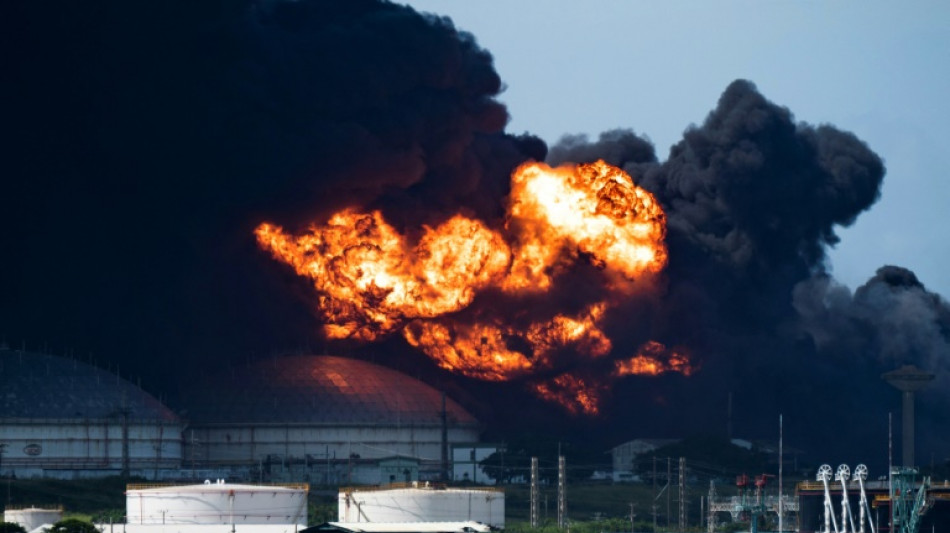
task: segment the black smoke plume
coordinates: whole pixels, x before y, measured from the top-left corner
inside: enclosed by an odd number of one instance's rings
[[[503,407],[513,400],[544,412],[531,417],[541,427],[582,430],[606,446],[631,437],[670,436],[726,427],[726,397],[734,394],[734,436],[773,437],[778,413],[786,413],[787,435],[851,461],[866,459],[847,446],[880,451],[870,439],[883,439],[884,411],[896,409],[898,397],[878,376],[905,361],[938,373],[947,365],[948,314],[946,301],[926,291],[908,271],[888,267],[852,294],[829,277],[824,252],[838,240],[834,228],[849,225],[878,198],[884,163],[860,139],[831,127],[800,124],[743,80],[730,85],[704,124],[688,129],[663,163],[649,141],[627,130],[607,132],[596,141],[571,136],[550,149],[550,162],[604,160],[624,168],[659,198],[668,214],[670,262],[661,294],[633,302],[612,328],[626,335],[619,345],[634,346],[648,338],[688,348],[704,365],[694,377],[628,378],[617,385],[603,419],[564,424],[560,414],[505,385],[480,383],[436,373],[427,360],[395,338],[370,348],[327,344],[317,334],[309,289],[256,248],[251,231],[263,219],[294,229],[345,205],[381,210],[398,227],[419,227],[460,209],[491,222],[502,216],[510,171],[523,161],[548,157],[546,144],[532,136],[505,133],[508,111],[497,99],[503,86],[488,51],[450,21],[380,0],[191,2],[14,0],[1,17],[5,56],[3,169],[0,185],[0,333],[10,343],[57,347],[142,379],[145,387],[172,398],[181,379],[287,349],[369,356],[424,377],[434,375],[500,432],[526,423],[523,411]],[[875,420],[854,439],[833,436],[850,417]],[[946,410],[946,401],[922,397],[924,418]]]
[[[670,259],[666,291],[650,311],[650,335],[665,342],[690,346],[703,362],[703,371],[686,381],[659,387],[644,382],[619,391],[615,408],[622,410],[634,405],[675,416],[644,417],[646,431],[674,434],[679,425],[732,427],[734,435],[775,437],[778,414],[784,414],[796,444],[825,454],[814,460],[866,461],[879,466],[886,464],[888,412],[899,412],[899,393],[881,380],[882,373],[910,363],[939,375],[931,393],[920,394],[924,408],[919,415],[930,430],[919,430],[920,448],[934,451],[947,439],[940,431],[939,413],[946,413],[950,400],[945,394],[950,360],[950,306],[938,295],[928,292],[908,269],[886,266],[853,294],[830,276],[825,252],[838,241],[835,228],[848,226],[878,199],[885,169],[882,160],[854,135],[826,125],[816,127],[796,122],[789,111],[768,101],[749,81],[732,82],[702,125],[690,127],[663,163],[658,163],[647,142],[630,131],[609,131],[593,142],[583,137],[567,137],[551,148],[549,159],[583,161],[603,158],[626,169],[642,186],[655,193],[667,212]],[[725,421],[729,394],[733,397],[736,424]]]
[[[537,138],[504,134],[508,111],[495,99],[502,87],[489,53],[447,19],[423,16],[406,7],[378,1],[234,2],[212,3],[95,0],[90,3],[16,1],[6,12],[9,92],[4,99],[6,138],[2,189],[3,263],[0,335],[72,349],[77,355],[119,364],[122,371],[150,376],[159,384],[173,379],[185,362],[189,371],[288,349],[322,349],[306,299],[298,299],[287,285],[297,283],[256,248],[251,230],[264,219],[295,227],[343,205],[388,209],[397,225],[416,225],[462,207],[485,218],[498,217],[512,167],[529,158],[543,159],[547,147]]]

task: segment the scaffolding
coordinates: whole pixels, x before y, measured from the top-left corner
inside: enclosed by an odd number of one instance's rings
[[[916,483],[917,470],[912,468],[894,468],[891,472],[891,487],[889,492],[891,512],[892,531],[900,533],[918,533],[920,525],[920,519],[933,503],[933,499],[928,499],[927,495],[930,484],[930,477],[924,477],[918,487]]]

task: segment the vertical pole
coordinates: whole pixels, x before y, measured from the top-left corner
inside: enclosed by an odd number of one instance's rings
[[[652,476],[653,480],[653,499],[655,503],[657,496],[657,483],[656,479],[657,475],[657,459],[655,453],[653,456],[653,472]]]
[[[635,504],[632,502],[629,503],[630,511],[631,533],[635,533],[635,528],[634,524],[635,518]]]
[[[893,460],[893,450],[892,427],[892,412],[888,412],[888,477],[889,501],[893,502],[893,486],[892,482]],[[891,506],[893,510],[893,505],[891,505]],[[893,512],[892,517],[893,519]]]
[[[780,432],[779,439],[779,477],[778,481],[779,485],[778,492],[779,499],[778,506],[778,525],[779,533],[783,532],[783,519],[784,513],[782,495],[783,497],[783,419],[783,415],[780,413],[779,422],[779,428]]]
[[[685,490],[686,468],[686,457],[679,457],[679,518],[678,523],[680,531],[685,531],[686,527],[686,495]]]
[[[671,501],[671,491],[670,487],[671,483],[671,459],[669,456],[667,459],[667,504],[666,515],[667,527],[670,527],[671,509],[670,505]]]
[[[702,495],[700,498],[700,531],[702,528],[705,515],[705,499]]]
[[[657,475],[657,458],[654,452],[653,459],[653,501],[652,509],[653,513],[653,531],[655,532],[657,528],[657,508],[656,504],[657,494],[657,483],[656,479]]]
[[[902,415],[903,419],[902,451],[903,463],[905,468],[913,468],[915,465],[914,434],[915,430],[914,411],[914,391],[903,391],[903,411]]]
[[[531,470],[530,475],[531,479],[530,496],[530,521],[531,527],[538,527],[539,495],[539,482],[538,478],[539,474],[538,469],[538,457],[531,457]]]
[[[562,529],[564,528],[567,521],[566,512],[567,514],[566,503],[566,464],[564,456],[558,456],[558,527]]]

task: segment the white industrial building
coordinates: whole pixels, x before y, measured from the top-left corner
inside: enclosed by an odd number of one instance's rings
[[[181,435],[183,426],[178,417],[149,394],[124,379],[78,360],[0,347],[0,440],[2,459],[0,475],[26,477],[73,478],[125,474],[154,478],[159,472],[179,468],[182,456]]]
[[[344,357],[299,355],[261,360],[204,381],[186,397],[188,426],[184,435],[184,468],[216,473],[229,479],[250,479],[256,481],[302,481],[332,485],[401,483],[440,478],[443,467],[451,471],[451,464],[443,464],[443,448],[447,455],[453,444],[476,442],[479,436],[479,423],[462,407],[427,384],[392,369],[364,361]]]
[[[635,462],[638,456],[644,454],[651,452],[663,446],[678,442],[678,439],[658,439],[636,439],[621,444],[611,449],[612,463],[612,476],[614,482],[623,482],[638,481],[639,478],[636,473]]]
[[[20,525],[29,533],[36,531],[41,531],[45,527],[47,528],[59,521],[63,518],[63,509],[60,507],[27,507],[21,508],[8,506],[4,509],[3,521],[9,523]]]
[[[423,483],[416,483],[408,487],[385,489],[362,488],[340,490],[338,498],[338,513],[339,523],[345,525],[371,523],[440,523],[475,522],[499,529],[505,528],[505,496],[503,491],[490,488],[455,489]]]

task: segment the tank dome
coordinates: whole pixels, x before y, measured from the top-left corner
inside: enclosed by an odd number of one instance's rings
[[[178,418],[154,397],[135,385],[106,371],[74,359],[42,354],[0,348],[0,417],[11,419],[103,419],[116,417],[120,413],[128,413],[130,419],[145,421],[174,421]]]
[[[330,356],[298,355],[261,360],[211,379],[201,389],[192,391],[188,396],[186,418],[196,422],[215,423],[263,423],[352,424],[371,424],[440,425],[442,414],[442,394],[434,388],[412,377],[376,364],[349,358]],[[477,425],[475,418],[454,401],[446,397],[445,405],[448,421],[454,425]]]

